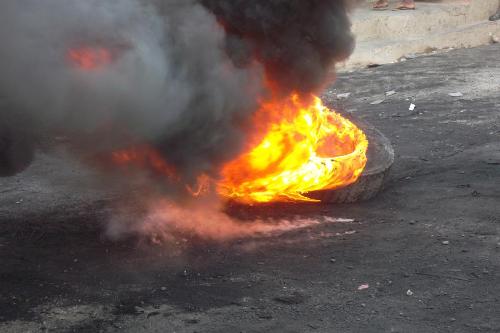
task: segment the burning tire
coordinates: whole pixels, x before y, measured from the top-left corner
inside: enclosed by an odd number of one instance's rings
[[[365,133],[370,143],[367,153],[368,162],[362,174],[356,182],[343,188],[332,190],[315,191],[307,194],[307,196],[321,201],[325,203],[350,203],[367,200],[372,198],[383,189],[391,167],[394,162],[394,150],[389,139],[384,136],[381,132],[367,122],[356,119],[355,122]]]

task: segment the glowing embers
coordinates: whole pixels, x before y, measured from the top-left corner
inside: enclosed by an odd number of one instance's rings
[[[114,57],[113,53],[110,49],[102,47],[97,47],[83,46],[69,49],[67,53],[67,57],[72,64],[78,68],[84,70],[95,70],[106,66],[112,63]]]
[[[142,170],[151,170],[172,180],[178,180],[178,178],[173,167],[167,163],[159,153],[154,149],[145,145],[135,147],[124,150],[112,152],[111,159],[115,165],[135,167]]]
[[[217,185],[219,194],[226,198],[245,203],[284,201],[317,201],[306,196],[307,192],[344,187],[356,181],[361,174],[367,162],[366,153],[369,144],[364,133],[351,122],[325,107],[318,97],[301,98],[296,94],[289,98],[264,104],[256,115],[255,124],[266,124],[254,133],[246,152],[231,162],[225,165],[221,173],[222,178]]]

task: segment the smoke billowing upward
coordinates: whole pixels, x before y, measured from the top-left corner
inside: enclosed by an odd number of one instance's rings
[[[343,0],[255,0],[251,1],[243,0],[201,0],[205,5],[213,11],[228,33],[227,40],[227,49],[230,56],[237,63],[246,64],[255,57],[264,66],[268,79],[272,81],[273,86],[283,93],[315,91],[324,84],[333,63],[347,58],[353,50],[354,42],[350,32],[350,22],[347,15],[347,2]]]
[[[258,108],[259,102],[270,96],[269,89],[282,94],[317,91],[325,82],[335,62],[345,59],[352,50],[353,44],[347,12],[347,0],[90,0],[74,1],[52,0],[5,0],[0,3],[0,149],[0,155],[8,151],[10,160],[25,159],[26,137],[63,130],[68,135],[84,142],[88,154],[102,154],[140,144],[153,145],[188,183],[204,172],[215,176],[221,165],[239,154],[247,132],[251,127],[250,118]],[[103,66],[74,66],[69,49],[106,49]],[[6,148],[19,141],[24,142],[17,149]]]

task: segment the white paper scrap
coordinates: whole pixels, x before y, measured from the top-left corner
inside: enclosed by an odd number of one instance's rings
[[[349,98],[349,97],[351,93],[340,93],[342,94],[337,94],[337,98],[340,99],[345,99]]]

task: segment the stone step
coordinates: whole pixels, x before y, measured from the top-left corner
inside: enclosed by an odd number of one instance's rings
[[[485,21],[478,23],[472,24],[433,35],[409,38],[398,40],[377,40],[358,43],[357,48],[351,57],[345,63],[337,65],[339,70],[344,70],[362,67],[372,64],[383,64],[392,63],[410,54],[416,54],[429,53],[429,51],[452,48],[465,48],[478,46],[487,44],[491,42],[496,35],[497,40],[500,36],[500,23]]]
[[[373,11],[370,4],[366,4],[353,12],[352,17],[353,26],[352,28],[358,42],[370,40],[387,39],[403,39],[408,37],[427,36],[440,33],[444,30],[448,30],[475,23],[487,20],[490,15],[495,12],[499,4],[499,0],[449,0],[438,2],[417,2],[417,10],[411,11],[399,11],[395,10],[377,11]]]
[[[377,12],[371,11],[369,6],[359,9],[353,14],[353,30],[356,35],[357,43],[354,53],[346,62],[336,66],[340,71],[362,67],[372,64],[384,64],[396,62],[406,55],[413,54],[428,53],[429,51],[453,48],[473,47],[487,44],[500,38],[500,22],[491,22],[486,19],[495,12],[499,4],[499,0],[450,0],[437,3],[427,3],[417,2],[418,9],[414,11],[389,11]]]

